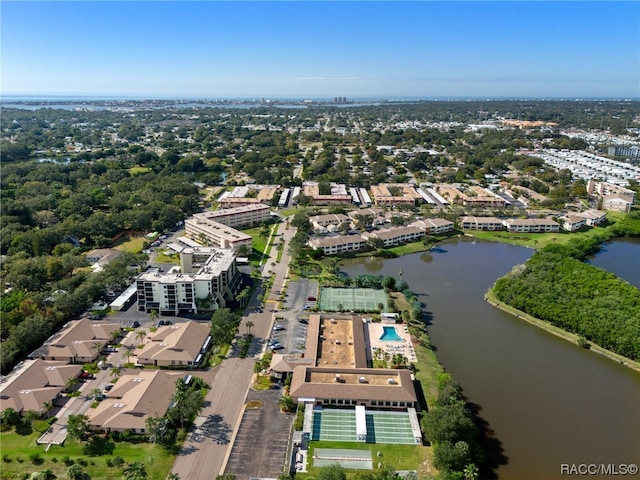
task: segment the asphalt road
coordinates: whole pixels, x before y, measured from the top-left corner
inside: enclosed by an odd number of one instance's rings
[[[271,249],[271,258],[265,261],[264,266],[265,272],[272,268],[276,277],[271,292],[269,291],[263,312],[256,312],[255,308],[258,304],[256,297],[262,292],[260,288],[256,289],[243,318],[240,328],[241,333],[246,332],[246,322],[252,321],[251,333],[255,336],[248,356],[244,359],[237,357],[237,351],[232,347],[228,356],[221,364],[206,399],[206,404],[179,453],[171,471],[182,478],[192,480],[210,480],[223,473],[230,454],[234,434],[239,426],[243,409],[252,380],[255,361],[260,357],[270,336],[276,312],[277,294],[283,287],[286,280],[290,258],[287,252],[288,242],[295,232],[295,228],[286,229],[286,222],[279,224],[278,235],[282,235],[285,242],[281,261],[277,262],[277,249]]]

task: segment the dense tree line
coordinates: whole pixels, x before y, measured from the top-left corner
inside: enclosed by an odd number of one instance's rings
[[[120,164],[104,161],[91,164],[20,163],[3,166],[3,173],[0,186],[3,193],[3,207],[0,219],[0,247],[3,254],[14,254],[22,252],[37,256],[50,253],[57,244],[70,235],[83,239],[85,247],[109,245],[112,237],[123,231],[150,231],[166,229],[199,209],[199,195],[197,187],[185,175],[149,172],[134,176]]]
[[[67,270],[67,265],[77,265],[86,262],[83,256],[78,255],[74,252],[69,252],[61,256],[31,257],[23,254],[10,257],[2,265],[3,278],[11,282],[12,289],[0,296],[0,331],[1,335],[0,368],[4,375],[18,362],[22,360],[68,321],[83,312],[95,300],[102,297],[109,291],[118,291],[129,285],[132,272],[127,268],[131,264],[137,262],[141,259],[133,254],[124,254],[106,266],[101,273],[79,273],[73,274]]]
[[[484,461],[484,455],[478,443],[479,430],[476,425],[472,414],[467,408],[459,387],[449,374],[443,373],[438,376],[438,395],[430,409],[423,417],[421,421],[421,426],[426,439],[432,444],[434,451],[434,466],[442,472],[439,478],[450,479],[466,477],[471,478],[478,478],[478,466]]]
[[[571,251],[563,251],[553,245],[538,252],[526,262],[525,268],[500,279],[495,283],[494,292],[499,300],[532,316],[584,337],[602,347],[634,360],[640,360],[640,290],[612,274],[567,255]]]
[[[620,236],[640,236],[640,212],[632,212],[623,219],[604,229],[598,235],[588,238],[577,238],[565,244],[550,244],[534,254],[521,268],[498,280],[492,289],[499,300],[523,312],[576,334],[602,347],[636,361],[640,359],[640,290],[610,273],[581,261],[588,255],[596,252],[602,242]]]

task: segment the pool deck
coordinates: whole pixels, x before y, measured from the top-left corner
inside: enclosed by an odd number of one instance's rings
[[[369,344],[370,354],[370,358],[375,358],[373,353],[376,348],[379,348],[390,355],[401,354],[405,356],[410,363],[416,363],[417,359],[406,325],[402,324],[396,324],[392,325],[383,323],[366,323],[367,333],[367,339]],[[395,327],[396,332],[402,339],[402,341],[385,341],[380,339],[384,332],[383,327],[388,327],[390,326]]]

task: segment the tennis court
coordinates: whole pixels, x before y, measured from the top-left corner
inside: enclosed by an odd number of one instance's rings
[[[325,311],[379,311],[379,304],[383,304],[383,309],[387,304],[387,296],[383,290],[370,289],[364,288],[339,288],[327,287],[321,289],[319,301],[319,309]]]
[[[338,463],[344,468],[349,469],[373,469],[372,453],[370,450],[340,449],[316,448],[313,452],[313,467],[322,467]]]
[[[416,444],[410,419],[409,412],[388,412],[367,410],[365,415],[367,428],[366,443],[403,444]],[[313,423],[312,440],[333,441],[350,441],[357,442],[356,419],[355,409],[333,409],[315,408],[313,412]]]

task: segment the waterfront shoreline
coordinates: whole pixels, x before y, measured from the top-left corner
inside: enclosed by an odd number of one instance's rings
[[[487,292],[484,297],[485,301],[491,305],[548,332],[567,341],[578,345],[578,335],[567,331],[542,320],[527,314],[497,299],[493,291],[493,285]],[[591,342],[589,350],[613,360],[630,369],[635,371],[640,372],[640,363],[601,347]]]

